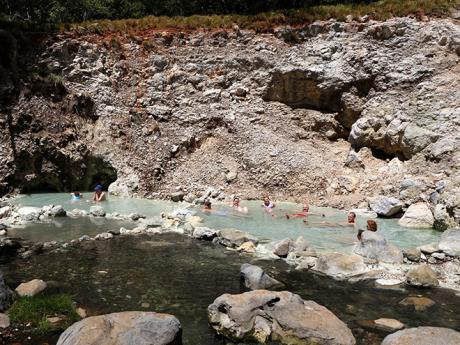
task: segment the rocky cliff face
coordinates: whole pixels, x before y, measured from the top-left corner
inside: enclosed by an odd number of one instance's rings
[[[320,22],[295,30],[280,29],[271,34],[257,34],[245,31],[180,33],[162,32],[141,32],[136,36],[60,35],[41,41],[40,51],[28,59],[30,51],[18,56],[15,39],[11,38],[10,58],[2,60],[2,71],[10,71],[11,77],[1,75],[2,95],[12,95],[3,103],[0,124],[0,181],[3,193],[14,187],[26,190],[87,188],[97,180],[107,184],[117,178],[119,190],[154,197],[167,197],[180,186],[190,198],[210,186],[246,197],[258,197],[266,191],[277,197],[308,199],[318,203],[345,206],[358,204],[368,196],[379,194],[397,196],[409,203],[420,198],[441,200],[453,210],[459,203],[460,175],[459,171],[460,81],[460,28],[457,21],[448,19],[419,22],[406,17],[385,22],[350,23]]]

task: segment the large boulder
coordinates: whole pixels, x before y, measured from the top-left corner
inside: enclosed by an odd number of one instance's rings
[[[377,196],[369,199],[368,201],[370,209],[375,212],[380,216],[390,217],[398,213],[402,210],[402,205],[401,201],[395,198],[383,196]]]
[[[84,319],[74,324],[64,331],[58,340],[57,345],[127,345],[131,344],[140,345],[178,345],[182,344],[181,337],[181,326],[179,320],[172,315],[149,312],[126,311],[128,312],[122,312],[90,317]]]
[[[261,289],[268,289],[272,288],[281,287],[283,284],[275,279],[266,274],[262,268],[258,266],[249,264],[242,264],[240,268],[240,277],[241,281],[245,287],[252,290]]]
[[[403,255],[400,249],[393,245],[388,243],[384,237],[375,232],[369,231],[364,231],[361,235],[361,239],[359,243],[355,246],[354,251],[357,254],[370,259],[374,259],[382,262],[389,263],[403,263]]]
[[[436,272],[427,265],[421,265],[408,271],[406,275],[406,283],[412,286],[419,287],[435,287],[439,285],[439,281],[438,281]]]
[[[41,208],[35,207],[22,207],[17,210],[17,212],[19,216],[22,221],[29,222],[38,221],[40,216],[43,212]]]
[[[129,174],[124,176],[116,178],[117,180],[110,184],[108,188],[108,194],[117,196],[124,197],[132,196],[138,190],[139,186],[139,179],[137,175]]]
[[[411,205],[406,211],[402,218],[398,220],[399,225],[404,227],[415,228],[432,228],[434,223],[434,218],[432,212],[427,204],[422,202],[423,203],[416,203]]]
[[[366,270],[366,266],[362,257],[357,255],[348,255],[340,253],[325,253],[327,254],[320,255],[317,260],[313,270],[326,275],[335,279],[343,279],[352,276],[364,273]]]
[[[441,239],[439,245],[439,249],[445,253],[450,256],[460,256],[460,230],[451,229],[446,231],[442,234]]]
[[[424,327],[411,328],[398,331],[385,337],[381,345],[432,345],[436,344],[443,345],[456,345],[460,344],[460,333],[452,329],[437,327],[430,327],[422,326]]]
[[[7,285],[5,280],[3,276],[4,275],[0,273],[0,312],[3,312],[9,308],[13,301],[13,292]]]
[[[246,232],[240,230],[234,229],[223,229],[219,231],[218,239],[217,237],[219,243],[227,247],[235,248],[240,246],[246,242],[252,242],[257,245],[258,239]]]
[[[352,345],[356,343],[351,331],[345,324],[326,308],[312,301],[305,301],[299,296],[288,291],[276,292],[264,290],[257,290],[236,295],[224,294],[217,298],[208,308],[208,315],[210,324],[217,332],[234,341],[253,341],[264,343],[272,341],[284,344],[308,345],[312,344],[323,345]]]

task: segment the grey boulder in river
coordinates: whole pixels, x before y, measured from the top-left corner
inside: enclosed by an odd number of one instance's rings
[[[152,312],[146,312],[128,311],[85,318],[69,327],[59,338],[57,345],[124,345],[128,344],[143,345],[181,345],[181,326],[179,320],[175,317],[171,315]]]
[[[257,290],[240,294],[224,294],[217,298],[208,308],[209,323],[217,332],[234,341],[256,341],[262,343],[274,341],[286,344],[307,345],[311,344],[324,345],[352,345],[356,343],[351,331],[344,322],[340,320],[329,310],[313,301],[305,301],[299,296],[288,291],[276,292],[264,290]]]

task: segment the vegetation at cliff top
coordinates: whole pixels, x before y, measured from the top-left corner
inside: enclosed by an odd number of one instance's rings
[[[419,17],[426,16],[445,16],[451,8],[460,7],[460,0],[320,0],[316,1],[310,0],[223,0],[219,1],[205,0],[81,0],[74,1],[64,0],[42,1],[38,0],[6,0],[6,7],[0,9],[1,24],[19,24],[24,28],[40,28],[67,30],[77,30],[87,33],[126,32],[161,29],[182,30],[209,29],[228,29],[236,25],[243,29],[251,29],[263,31],[282,25],[299,26],[318,20],[326,20],[331,19],[344,20],[350,15],[355,19],[365,15],[377,20],[384,20],[392,17],[412,15]]]

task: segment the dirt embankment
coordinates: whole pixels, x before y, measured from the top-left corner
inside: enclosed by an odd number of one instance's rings
[[[209,187],[231,194],[256,199],[266,192],[283,199],[306,199],[319,204],[344,207],[355,206],[374,195],[396,196],[408,204],[420,199],[447,204],[452,215],[459,206],[459,78],[460,30],[457,20],[446,19],[423,22],[402,18],[381,22],[356,23],[320,22],[295,30],[279,29],[273,34],[256,34],[250,31],[182,32],[145,32],[128,38],[93,36],[81,37],[59,36],[43,41],[39,49],[19,53],[22,43],[9,36],[13,53],[1,61],[3,72],[1,81],[2,105],[0,124],[0,190],[4,193],[16,188],[26,191],[86,189],[98,180],[106,186],[118,178],[111,191],[166,198],[181,188],[187,200],[192,200]]]

